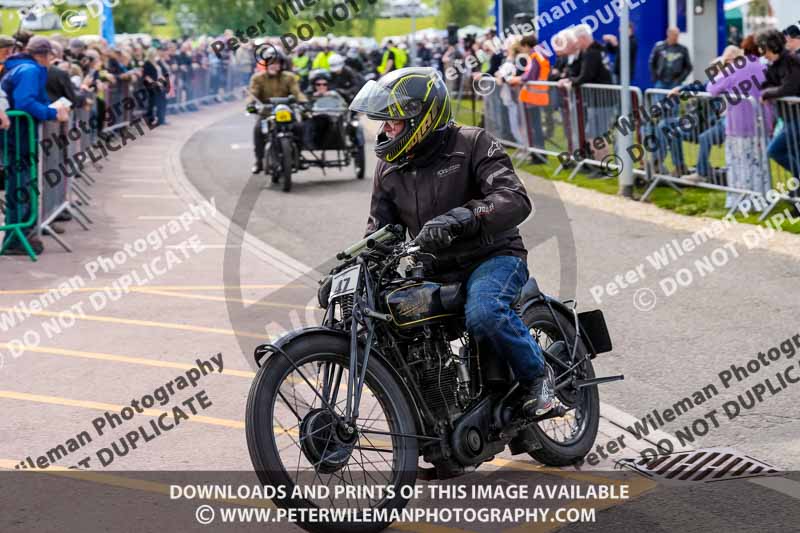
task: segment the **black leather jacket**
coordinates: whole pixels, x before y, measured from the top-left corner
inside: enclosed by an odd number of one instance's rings
[[[425,158],[399,165],[379,161],[375,173],[369,219],[366,234],[371,233],[387,224],[400,224],[406,227],[412,237],[416,236],[425,222],[460,206],[471,210],[479,222],[476,234],[456,238],[451,247],[438,252],[437,273],[465,274],[489,258],[501,255],[512,255],[526,260],[527,252],[517,227],[533,212],[533,205],[522,182],[514,172],[512,162],[501,144],[481,128],[451,125]]]

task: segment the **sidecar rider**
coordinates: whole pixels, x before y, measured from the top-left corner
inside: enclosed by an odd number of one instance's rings
[[[310,116],[303,124],[303,141],[306,147],[310,149],[315,148],[319,149],[336,141],[337,131],[333,123],[334,119],[323,113]],[[333,89],[330,72],[323,69],[310,71],[309,78],[310,82],[309,89],[309,99],[313,102],[320,98],[327,98],[339,102],[342,110],[346,110],[347,103],[338,91]]]
[[[479,347],[507,360],[522,388],[522,410],[526,417],[540,416],[553,408],[554,386],[553,370],[545,362],[541,349],[511,305],[528,278],[527,251],[517,227],[532,213],[532,204],[503,147],[483,129],[456,125],[452,120],[451,101],[445,83],[435,69],[415,67],[395,70],[376,81],[369,81],[354,98],[350,109],[382,122],[375,144],[375,153],[379,159],[375,171],[370,211],[366,232],[371,233],[387,224],[402,224],[421,247],[437,256],[436,275],[465,281],[467,294],[465,311],[467,328]]]
[[[306,102],[307,98],[299,89],[298,76],[284,69],[285,59],[275,48],[266,51],[262,59],[267,63],[265,71],[254,74],[251,79],[249,88],[251,97],[263,103],[267,103],[270,97],[287,97],[292,94],[298,102]],[[253,130],[254,140],[255,163],[252,169],[253,175],[263,171],[263,166],[266,137],[261,128],[261,121],[257,120]],[[298,140],[302,139],[302,129],[298,129],[296,133]]]

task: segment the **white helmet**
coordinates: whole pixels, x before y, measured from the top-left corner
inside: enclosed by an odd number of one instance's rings
[[[329,68],[332,73],[339,73],[343,68],[345,64],[345,59],[341,55],[337,54],[332,54],[328,60],[328,64]]]

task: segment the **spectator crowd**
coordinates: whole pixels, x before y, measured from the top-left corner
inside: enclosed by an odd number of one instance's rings
[[[108,43],[101,38],[35,37],[23,30],[12,36],[0,36],[0,128],[4,131],[7,150],[37,157],[37,141],[30,147],[26,121],[10,119],[6,111],[24,111],[36,122],[70,120],[76,110],[87,111],[96,136],[112,128],[122,117],[108,110],[123,92],[131,95],[133,87],[146,89],[146,102],[138,111],[152,128],[165,126],[169,112],[197,111],[200,98],[220,100],[235,87],[246,86],[254,75],[268,69],[260,56],[265,46],[281,51],[283,47],[277,36],[247,42],[233,51],[212,46],[215,41],[232,39],[234,33],[227,29],[221,36],[164,40],[137,38]],[[308,94],[331,85],[350,100],[364,81],[406,66],[436,67],[455,93],[476,91],[480,81],[491,80],[491,89],[484,96],[484,125],[505,141],[541,149],[554,134],[555,114],[567,112],[566,89],[591,84],[612,85],[620,82],[619,38],[608,34],[596,39],[590,27],[579,25],[559,32],[551,41],[555,58],[544,55],[534,34],[500,37],[493,31],[460,37],[442,32],[415,41],[412,51],[402,39],[387,39],[379,46],[358,39],[339,37],[316,38],[280,55],[283,70],[295,76],[300,89]],[[731,43],[715,64],[727,64],[746,56],[749,66],[732,77],[719,75],[702,81],[713,95],[725,94],[744,78],[758,81],[752,95],[762,106],[769,138],[767,156],[796,177],[800,171],[800,118],[793,107],[772,104],[779,97],[800,96],[800,28],[792,25],[784,31],[764,30]],[[666,172],[663,164],[669,154],[676,176],[695,183],[718,180],[709,162],[711,147],[725,145],[727,159],[724,180],[731,187],[764,192],[772,187],[767,157],[758,158],[757,112],[744,106],[729,106],[727,112],[704,123],[704,128],[676,140],[662,133],[679,118],[675,114],[648,125],[660,140],[655,156],[656,171]],[[648,64],[653,86],[673,94],[688,88],[694,71],[689,50],[680,43],[679,29],[669,28],[665,39],[648,52]],[[36,216],[21,190],[30,187],[25,168],[6,167],[4,174],[6,224],[19,224]],[[595,102],[586,106],[585,137],[590,141],[605,136],[617,119],[615,106]],[[5,253],[24,254],[22,243],[8,230],[4,239]],[[687,164],[682,148],[685,142],[696,143],[700,149],[694,167]],[[629,28],[631,79],[639,50],[633,25]],[[33,224],[27,227],[35,253],[44,249]],[[594,158],[600,160],[607,154],[607,148],[592,148]],[[544,162],[545,156],[532,154],[534,163]],[[553,82],[554,86],[536,86],[535,81]],[[65,212],[58,221],[65,222],[70,218]],[[65,231],[56,223],[55,232]]]

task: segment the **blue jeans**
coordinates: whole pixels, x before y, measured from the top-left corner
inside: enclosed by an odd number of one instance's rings
[[[800,125],[795,123],[791,123],[784,122],[784,128],[773,138],[768,147],[768,157],[774,160],[782,167],[790,172],[793,177],[800,177]]]
[[[511,367],[517,380],[526,385],[544,374],[544,359],[542,351],[516,312],[511,308],[511,304],[528,278],[527,266],[522,259],[512,256],[497,256],[487,260],[474,270],[467,281],[466,326],[468,331],[478,344],[480,351],[485,351],[493,356],[505,358]]]
[[[674,117],[661,120],[658,125],[656,136],[658,143],[658,159],[663,162],[666,158],[666,151],[669,149],[673,164],[682,168],[686,167],[683,149],[683,141],[696,142],[700,145],[697,162],[697,173],[702,176],[711,177],[711,167],[709,161],[710,153],[713,146],[723,144],[725,140],[725,117],[716,120],[716,123],[697,136],[695,129],[687,131],[679,127],[680,119]],[[669,136],[664,132],[665,127],[673,132]]]
[[[528,143],[528,147],[544,148],[544,136],[542,124],[541,109],[533,105],[525,104],[526,120]]]
[[[699,151],[697,163],[697,173],[702,176],[707,177],[711,177],[711,166],[709,162],[710,153],[713,146],[717,145],[721,145],[725,142],[726,132],[726,118],[722,117],[721,119],[717,120],[716,124],[710,127],[699,135]]]

